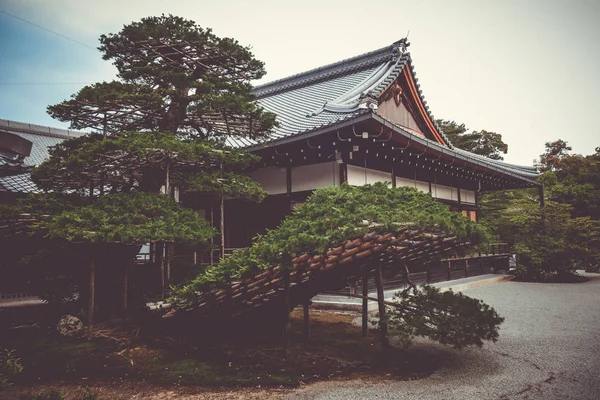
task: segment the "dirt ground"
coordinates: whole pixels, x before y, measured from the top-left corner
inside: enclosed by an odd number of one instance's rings
[[[43,329],[4,331],[2,347],[15,349],[25,369],[9,390],[0,394],[0,399],[25,399],[54,390],[60,392],[64,400],[101,399],[277,399],[292,390],[310,383],[325,380],[341,380],[364,376],[378,377],[385,376],[395,379],[416,379],[430,375],[438,367],[439,361],[434,358],[416,358],[407,350],[393,350],[393,357],[381,353],[378,333],[372,330],[366,338],[361,336],[361,328],[351,323],[357,314],[311,311],[311,337],[308,341],[303,332],[302,312],[292,312],[289,356],[283,358],[280,330],[267,332],[238,334],[236,339],[219,339],[214,343],[182,345],[172,338],[148,337],[117,341],[106,338],[99,338],[89,342],[82,338],[66,339]],[[84,398],[86,391],[94,396]]]

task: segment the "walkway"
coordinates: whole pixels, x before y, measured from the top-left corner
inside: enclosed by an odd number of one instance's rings
[[[438,372],[425,379],[407,382],[390,380],[376,381],[355,380],[340,382],[323,382],[314,384],[293,392],[286,399],[417,399],[421,400],[458,399],[546,400],[559,399],[595,400],[600,398],[600,381],[597,376],[600,369],[600,339],[598,335],[600,324],[600,275],[594,274],[589,282],[577,284],[544,284],[509,282],[463,290],[464,294],[481,299],[495,308],[506,320],[501,327],[500,340],[494,344],[487,344],[481,349],[468,349],[460,352],[423,340],[414,346],[415,357],[433,357],[440,365]]]

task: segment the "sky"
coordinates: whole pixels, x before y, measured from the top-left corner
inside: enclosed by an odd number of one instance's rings
[[[169,13],[193,20],[201,26],[212,28],[216,35],[236,38],[242,45],[251,45],[256,58],[265,62],[267,73],[260,83],[281,78],[386,46],[408,35],[413,64],[426,101],[435,118],[452,119],[474,130],[486,130],[500,133],[510,149],[504,160],[529,166],[543,151],[545,142],[560,139],[567,140],[576,154],[591,154],[600,143],[600,133],[596,121],[600,113],[600,0],[438,0],[369,0],[301,0],[238,0],[138,0],[0,0],[0,118],[64,128],[69,125],[52,119],[46,112],[46,106],[62,102],[87,84],[114,79],[116,70],[96,49],[100,34],[118,32],[124,24],[146,17]]]

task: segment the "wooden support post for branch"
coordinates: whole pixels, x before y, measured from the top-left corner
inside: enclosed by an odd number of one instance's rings
[[[194,251],[193,254],[193,264],[196,265],[197,265],[197,251]]]
[[[214,239],[212,236],[210,240],[211,245],[210,250],[210,255],[209,259],[210,261],[210,265],[213,266],[214,264]],[[210,214],[210,226],[214,228],[214,203],[213,205],[211,201]]]
[[[221,258],[222,260],[225,256],[225,246],[224,217],[224,197],[225,196],[221,195],[220,200],[220,220],[221,242]]]
[[[289,346],[288,339],[289,341],[290,324],[289,320],[290,308],[290,281],[289,270],[285,270],[281,271],[283,283],[283,308],[282,310],[283,316],[282,339],[283,357],[286,358],[289,356]]]
[[[165,246],[164,243],[161,243],[160,250],[160,271],[161,293],[161,299],[165,300],[164,299],[165,291],[165,261],[164,250]]]
[[[368,334],[368,298],[367,300],[368,292],[368,275],[365,274],[362,279],[362,334],[365,338]]]
[[[123,270],[122,283],[122,299],[121,308],[124,313],[127,310],[128,304],[128,269],[126,266]]]
[[[95,304],[95,263],[94,259],[90,259],[89,284],[89,293],[88,316],[87,339],[91,340],[93,336],[93,320]]]
[[[388,331],[385,304],[382,279],[383,280],[381,263],[378,263],[375,275],[375,279],[377,290],[378,305],[379,315],[379,324],[381,341],[382,349],[384,350],[388,349],[389,345],[388,336],[387,337]]]
[[[465,259],[465,277],[469,277],[469,264],[468,259]]]

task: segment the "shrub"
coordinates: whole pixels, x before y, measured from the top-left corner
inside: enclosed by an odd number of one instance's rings
[[[14,350],[3,349],[0,352],[0,391],[10,386],[11,385],[11,381],[14,377],[22,372],[23,368],[20,363],[20,359],[14,355]]]
[[[497,341],[498,335],[498,327],[505,319],[500,317],[494,309],[481,301],[450,290],[443,292],[432,286],[425,285],[419,288],[409,288],[395,294],[395,300],[399,305],[391,308],[388,318],[390,333],[395,334],[405,346],[409,346],[415,336],[422,336],[459,349],[470,345],[483,346],[483,340]]]

